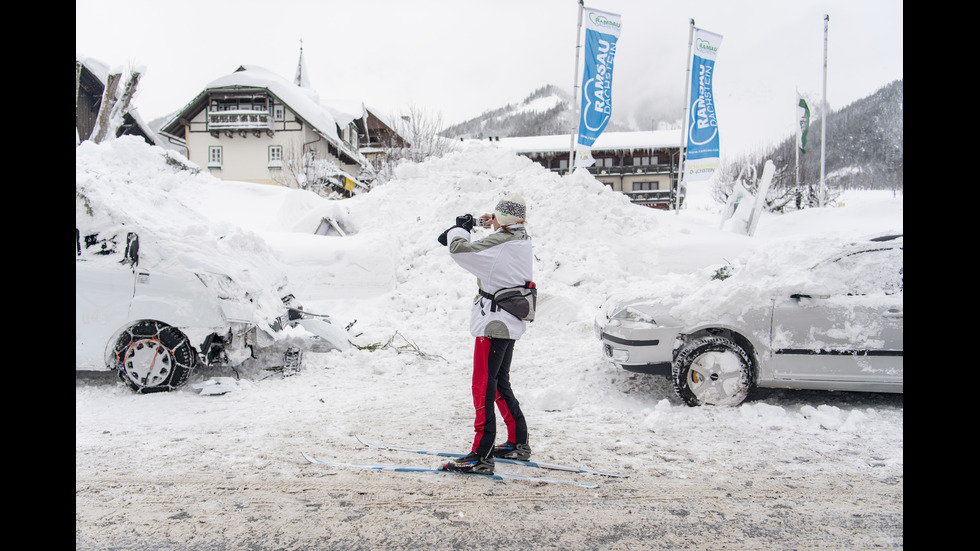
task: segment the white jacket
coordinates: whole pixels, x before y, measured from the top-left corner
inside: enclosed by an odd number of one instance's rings
[[[477,277],[479,289],[491,294],[503,288],[523,285],[532,279],[533,258],[531,240],[521,223],[510,226],[510,232],[500,229],[483,239],[471,242],[469,232],[461,228],[452,228],[447,235],[447,242],[452,259],[459,265]],[[491,312],[491,301],[477,293],[471,312],[470,330],[473,337],[520,339],[526,328],[526,322],[500,309]]]

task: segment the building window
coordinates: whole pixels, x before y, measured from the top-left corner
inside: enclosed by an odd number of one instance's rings
[[[208,155],[208,168],[221,168],[223,160],[222,150],[222,146],[209,146]]]
[[[632,191],[639,191],[658,190],[659,187],[657,182],[634,182],[632,185]]]
[[[282,145],[270,145],[268,152],[268,168],[282,168]]]
[[[278,104],[273,105],[273,117],[275,121],[284,121],[285,117],[285,110],[284,105]]]
[[[348,139],[346,140],[355,151],[359,147],[358,140],[358,134],[356,125],[354,123],[350,123],[348,127]]]
[[[213,112],[228,111],[239,111],[268,112],[268,104],[269,98],[263,95],[254,96],[256,95],[229,96],[223,95],[224,96],[212,98],[210,102],[210,106],[209,110]]]

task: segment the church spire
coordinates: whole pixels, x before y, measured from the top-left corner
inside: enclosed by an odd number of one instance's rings
[[[294,80],[294,84],[303,88],[311,88],[308,73],[303,56],[302,38],[300,40],[300,53],[299,60]]]

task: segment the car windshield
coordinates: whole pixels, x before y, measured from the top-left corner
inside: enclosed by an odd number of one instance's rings
[[[816,280],[828,286],[831,293],[852,295],[893,294],[903,291],[903,247],[888,247],[855,251],[832,259],[815,267],[813,271]]]
[[[139,255],[139,239],[136,233],[123,231],[103,233],[90,233],[82,234],[76,227],[76,259],[88,261],[110,261],[127,264],[132,266],[138,263]]]

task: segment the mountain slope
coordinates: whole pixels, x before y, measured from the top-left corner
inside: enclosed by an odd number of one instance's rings
[[[441,134],[454,138],[480,139],[494,137],[514,137],[571,134],[575,127],[575,107],[570,93],[555,85],[546,85],[534,91],[519,103],[506,105],[502,107],[487,111],[477,117],[452,126],[444,130]],[[611,131],[627,131],[635,129],[613,119],[606,128]]]
[[[903,80],[897,80],[884,86],[872,94],[828,115],[825,161],[826,182],[831,186],[855,189],[903,189]],[[811,121],[805,154],[800,155],[800,180],[806,184],[820,181],[821,121],[816,118]],[[782,159],[782,164],[795,165],[795,136],[791,136],[764,155],[763,159]]]

